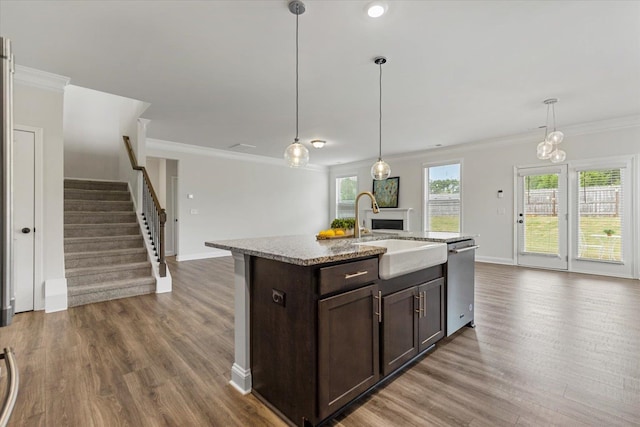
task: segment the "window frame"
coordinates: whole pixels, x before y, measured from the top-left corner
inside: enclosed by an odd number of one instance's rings
[[[461,233],[463,229],[464,207],[463,199],[464,185],[463,173],[464,169],[463,158],[458,158],[456,159],[452,159],[434,162],[428,162],[422,163],[422,199],[421,203],[422,215],[422,231],[429,231],[427,228],[429,224],[428,212],[428,202],[429,190],[427,182],[428,178],[429,168],[458,164],[460,169],[459,180],[459,230],[454,232]]]
[[[335,204],[335,208],[333,212],[334,218],[342,218],[338,214],[339,206],[340,202],[339,201],[339,197],[340,191],[338,184],[338,180],[346,178],[355,178],[356,184],[356,197],[359,191],[359,180],[358,174],[354,172],[355,173],[347,173],[334,176],[334,182],[335,196],[334,200]],[[354,213],[353,217],[355,217],[355,202],[354,205]]]

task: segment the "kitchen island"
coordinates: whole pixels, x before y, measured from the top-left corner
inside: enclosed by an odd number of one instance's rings
[[[439,265],[388,281],[381,281],[378,276],[378,257],[385,252],[386,248],[356,244],[385,238],[432,241],[449,243],[473,238],[456,233],[403,233],[396,235],[370,235],[357,239],[316,240],[314,236],[290,236],[206,242],[207,246],[231,250],[235,265],[235,358],[231,374],[231,384],[243,393],[253,392],[284,418],[296,425],[316,425],[374,386],[381,380],[431,348],[434,342],[444,336],[444,265]],[[382,323],[382,312],[389,313],[398,312],[398,316],[389,316]],[[412,340],[414,346],[408,349],[402,339]],[[406,294],[398,298],[401,289]]]

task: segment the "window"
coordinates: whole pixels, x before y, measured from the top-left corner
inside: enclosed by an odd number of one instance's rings
[[[424,181],[425,195],[425,205],[424,210],[425,214],[424,223],[424,227],[425,231],[435,231],[460,232],[461,205],[460,192],[461,192],[460,167],[460,163],[451,163],[449,164],[425,167]]]
[[[355,199],[357,195],[358,186],[357,183],[357,176],[348,176],[346,177],[340,177],[336,178],[336,218],[351,218],[355,217]]]
[[[625,173],[625,168],[613,168],[611,169],[593,169],[577,171],[578,177],[578,237],[578,258],[588,260],[622,262],[623,236],[628,235],[624,230],[625,223],[624,218],[624,198],[623,193]]]

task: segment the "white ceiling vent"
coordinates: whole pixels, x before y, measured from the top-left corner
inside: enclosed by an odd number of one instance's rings
[[[249,144],[240,143],[229,146],[229,149],[232,150],[242,152],[247,152],[256,148],[256,147],[257,146]]]

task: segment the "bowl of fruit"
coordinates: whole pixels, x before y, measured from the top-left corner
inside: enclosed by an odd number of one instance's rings
[[[331,224],[331,228],[324,230],[320,231],[315,237],[319,240],[353,237],[354,235],[355,218],[338,218],[333,220]]]

